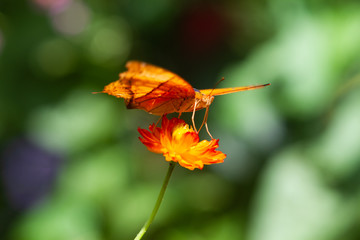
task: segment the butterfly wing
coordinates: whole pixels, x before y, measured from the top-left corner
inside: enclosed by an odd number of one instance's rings
[[[265,87],[271,84],[269,84],[269,83],[267,84],[257,85],[238,87],[228,88],[212,89],[208,89],[198,90],[204,95],[211,96],[215,96],[227,94],[237,92],[251,90]]]
[[[128,109],[142,109],[150,113],[160,115],[173,112],[181,112],[182,106],[191,99],[194,99],[195,93],[191,85],[179,76],[167,70],[147,63],[135,61],[129,61],[126,65],[128,71],[120,74],[119,80],[111,83],[104,88],[103,92],[120,98],[124,98]]]

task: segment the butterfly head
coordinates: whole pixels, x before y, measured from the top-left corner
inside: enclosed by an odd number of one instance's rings
[[[214,99],[214,96],[210,95],[204,94],[198,90],[197,89],[193,89],[195,90],[195,98],[196,98],[198,102],[197,109],[201,109],[210,106]]]

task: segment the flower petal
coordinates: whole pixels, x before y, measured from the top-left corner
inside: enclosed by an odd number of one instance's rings
[[[226,157],[226,155],[220,151],[215,150],[219,147],[219,140],[213,139],[210,141],[204,140],[199,143],[199,137],[197,133],[185,123],[185,121],[177,118],[173,118],[169,121],[165,115],[162,118],[161,128],[157,127],[153,124],[148,127],[150,131],[138,128],[138,130],[143,138],[139,138],[142,143],[151,151],[157,153],[162,153],[167,161],[177,162],[182,166],[190,170],[194,170],[196,168],[202,169],[204,165],[206,165],[223,162]]]

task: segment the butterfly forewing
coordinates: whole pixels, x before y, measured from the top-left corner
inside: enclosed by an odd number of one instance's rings
[[[191,85],[179,76],[162,68],[146,63],[135,61],[131,61],[126,64],[128,71],[120,74],[120,79],[112,83],[105,87],[104,92],[115,96],[124,98],[128,108],[142,109],[151,113],[160,115],[167,113],[176,112],[180,110],[183,102],[187,99],[194,99],[195,93]]]

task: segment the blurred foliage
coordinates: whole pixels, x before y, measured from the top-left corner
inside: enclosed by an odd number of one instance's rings
[[[142,111],[126,110],[122,100],[100,94],[91,95],[116,78],[128,59],[136,59],[146,61],[173,70],[197,88],[210,88],[222,77],[227,78],[219,87],[250,85],[270,82],[271,86],[264,89],[217,97],[210,109],[209,126],[213,136],[220,139],[220,149],[228,155],[224,163],[194,171],[176,168],[158,215],[144,239],[199,240],[237,239],[256,240],[354,240],[360,238],[360,26],[360,5],[359,1],[261,0],[194,1],[136,0],[132,1],[68,0],[0,0],[0,97],[1,197],[0,238],[18,240],[93,240],[132,239],[150,214],[167,168],[162,156],[150,153],[138,140],[137,127],[145,127],[158,119]],[[199,122],[203,113],[196,114]],[[188,122],[189,114],[183,114]]]

